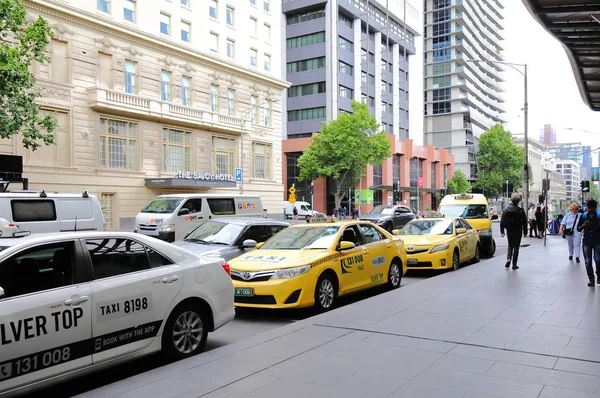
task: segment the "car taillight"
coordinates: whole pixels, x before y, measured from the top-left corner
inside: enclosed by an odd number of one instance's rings
[[[231,270],[229,264],[225,263],[223,263],[222,266],[226,273],[230,276],[231,276]]]

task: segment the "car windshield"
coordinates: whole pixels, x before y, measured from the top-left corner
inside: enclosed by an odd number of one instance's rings
[[[286,228],[275,235],[261,246],[259,250],[267,249],[268,250],[288,250],[311,249],[326,249],[332,246],[339,230],[339,226],[316,226],[312,227],[292,228]]]
[[[443,213],[446,216],[457,217],[461,217],[465,219],[471,219],[488,218],[488,211],[486,205],[474,204],[455,204],[449,205],[440,206],[439,212]]]
[[[378,206],[377,206],[370,211],[369,214],[382,214],[384,215],[389,214],[393,214],[394,208],[393,206],[388,206],[380,205]]]
[[[218,245],[233,245],[244,229],[244,225],[231,224],[213,221],[206,221],[201,224],[183,240],[191,242]]]
[[[452,224],[452,220],[447,220],[418,220],[409,222],[405,227],[401,230],[400,235],[451,235],[453,232]]]
[[[155,198],[143,208],[142,213],[173,213],[179,205],[183,199],[179,198]]]

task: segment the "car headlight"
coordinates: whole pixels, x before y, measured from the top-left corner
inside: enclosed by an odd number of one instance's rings
[[[384,219],[380,218],[381,219],[377,219],[376,222],[377,224],[381,224],[386,222],[388,220]]]
[[[278,270],[271,278],[272,279],[289,279],[302,275],[306,273],[310,270],[310,265],[309,265],[301,267],[284,269],[282,269]]]
[[[134,232],[137,232],[139,228],[139,224],[135,223],[134,226]]]
[[[441,244],[443,245],[438,245],[433,247],[430,253],[433,253],[446,250],[449,248],[449,244]]]
[[[492,229],[483,229],[479,231],[480,236],[492,236]]]
[[[160,232],[171,232],[175,231],[175,225],[171,224],[162,224],[157,227],[157,230]]]

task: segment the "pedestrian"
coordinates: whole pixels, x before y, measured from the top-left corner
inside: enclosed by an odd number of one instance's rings
[[[535,217],[537,229],[538,233],[537,232],[537,237],[541,239],[543,238],[544,230],[544,217],[541,206],[537,206],[535,213]]]
[[[346,207],[344,206],[342,206],[340,213],[340,218],[345,220],[346,219],[347,211]]]
[[[587,210],[580,218],[578,223],[577,230],[583,232],[583,251],[587,274],[589,279],[588,286],[595,286],[596,283],[600,284],[600,223],[597,212],[597,200],[590,199],[586,203]],[[594,280],[593,261],[596,265],[596,282]]]
[[[537,237],[537,230],[535,212],[535,205],[531,204],[527,214],[529,227],[529,237]]]
[[[339,216],[338,209],[334,207],[333,210],[332,214],[335,220],[339,219]]]
[[[293,211],[294,220],[296,220],[298,215],[298,211],[296,207],[295,206],[294,204]]]
[[[511,199],[511,205],[503,212],[500,224],[501,237],[505,237],[505,229],[508,242],[508,246],[507,261],[504,268],[509,268],[512,260],[512,269],[518,269],[518,259],[521,240],[521,232],[526,238],[528,230],[527,216],[524,209],[518,206],[521,199],[517,196],[513,196]]]
[[[561,234],[563,238],[567,240],[569,255],[569,260],[572,260],[574,254],[577,263],[580,263],[580,253],[582,237],[583,233],[577,230],[578,222],[582,215],[578,212],[580,207],[576,204],[569,206],[569,213],[564,217],[562,219],[559,230],[559,234]]]

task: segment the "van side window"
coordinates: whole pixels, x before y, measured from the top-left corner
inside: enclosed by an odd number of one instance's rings
[[[190,214],[193,213],[201,212],[202,206],[202,199],[189,199],[183,204],[182,209],[185,208],[189,209]]]
[[[235,206],[234,199],[222,198],[212,198],[207,200],[208,204],[212,214],[217,215],[235,215]]]
[[[0,285],[4,290],[5,294],[0,299],[17,296],[24,294],[33,293],[56,288],[73,284],[74,242],[62,242],[42,245],[22,251],[0,263]]]
[[[170,263],[167,259],[154,252],[150,255],[147,251],[145,246],[133,240],[122,238],[109,238],[105,239],[92,239],[86,240],[86,245],[90,255],[95,279],[99,279],[109,277],[146,270],[155,267],[166,265],[165,262]]]
[[[55,221],[57,218],[56,210],[54,201],[49,199],[35,199],[33,200],[29,199],[25,200],[19,199],[11,200],[12,217],[14,222],[24,222],[47,221]]]

